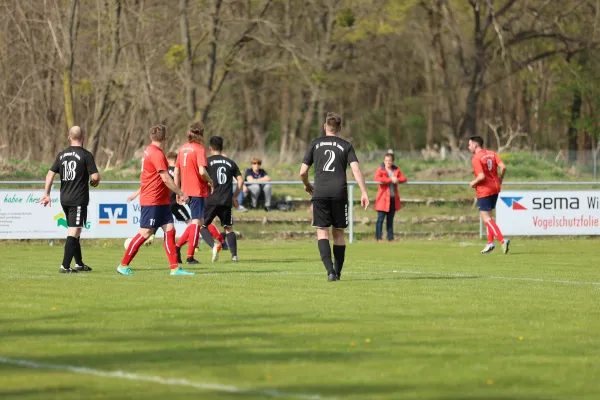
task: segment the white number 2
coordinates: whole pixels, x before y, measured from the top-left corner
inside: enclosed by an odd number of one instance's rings
[[[68,181],[72,181],[75,179],[76,175],[76,167],[77,165],[75,161],[64,161],[62,162],[63,166],[63,180]]]
[[[323,169],[323,171],[330,172],[334,172],[335,170],[335,166],[332,167],[332,164],[335,160],[335,153],[331,150],[326,150],[325,152],[326,156],[329,152],[329,158],[325,165]]]

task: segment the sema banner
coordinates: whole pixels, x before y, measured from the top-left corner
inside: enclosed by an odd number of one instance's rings
[[[504,235],[508,236],[529,235],[600,235],[600,191],[501,191],[496,207],[497,213],[497,222]]]
[[[36,202],[43,196],[43,190],[0,190],[0,239],[54,239],[65,238],[67,234],[67,222],[59,200],[59,191],[52,192],[52,206],[44,207]],[[134,191],[98,190],[91,190],[87,222],[82,232],[82,238],[124,238],[133,237],[139,230],[140,207],[137,199],[128,204],[126,199]],[[178,236],[185,230],[185,224],[175,221]],[[157,237],[162,237],[162,229],[158,230]]]

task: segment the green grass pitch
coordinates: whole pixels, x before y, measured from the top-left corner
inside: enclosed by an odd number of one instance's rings
[[[106,247],[83,242],[84,259],[95,271],[86,274],[58,275],[63,248],[37,244],[0,244],[0,399],[262,399],[266,398],[347,399],[600,399],[600,256],[596,240],[515,240],[507,257],[498,248],[491,254],[479,255],[484,242],[404,241],[392,244],[365,242],[349,245],[342,281],[328,283],[314,242],[277,242],[239,241],[241,263],[232,264],[224,251],[218,264],[211,264],[207,247],[196,256],[201,262],[194,277],[170,277],[161,241],[148,248],[143,247],[132,265],[135,276],[119,276],[115,270],[124,250],[116,241]]]

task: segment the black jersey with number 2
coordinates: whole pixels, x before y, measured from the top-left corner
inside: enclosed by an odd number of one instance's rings
[[[50,170],[59,174],[61,178],[60,199],[62,205],[71,206],[87,206],[89,202],[89,186],[90,175],[98,172],[96,164],[92,154],[81,146],[70,146],[58,154]]]
[[[207,158],[208,170],[209,175],[214,183],[214,189],[212,194],[210,194],[206,200],[206,204],[215,206],[219,205],[232,207],[233,183],[234,179],[241,175],[239,168],[235,162],[228,158],[221,155],[215,155]]]
[[[353,145],[347,141],[336,136],[323,136],[312,141],[303,159],[303,163],[310,166],[314,164],[315,174],[312,199],[323,199],[346,200],[348,196],[347,189],[346,169],[351,162],[358,162]]]

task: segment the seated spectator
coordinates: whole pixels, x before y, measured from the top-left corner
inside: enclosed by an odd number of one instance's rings
[[[260,168],[262,164],[262,160],[254,156],[251,161],[251,168],[248,168],[245,173],[245,192],[249,192],[251,197],[251,207],[256,209],[261,191],[264,193],[265,203],[265,211],[269,211],[271,206],[272,190],[271,184],[251,184],[254,182],[269,182],[272,180],[264,169]]]

